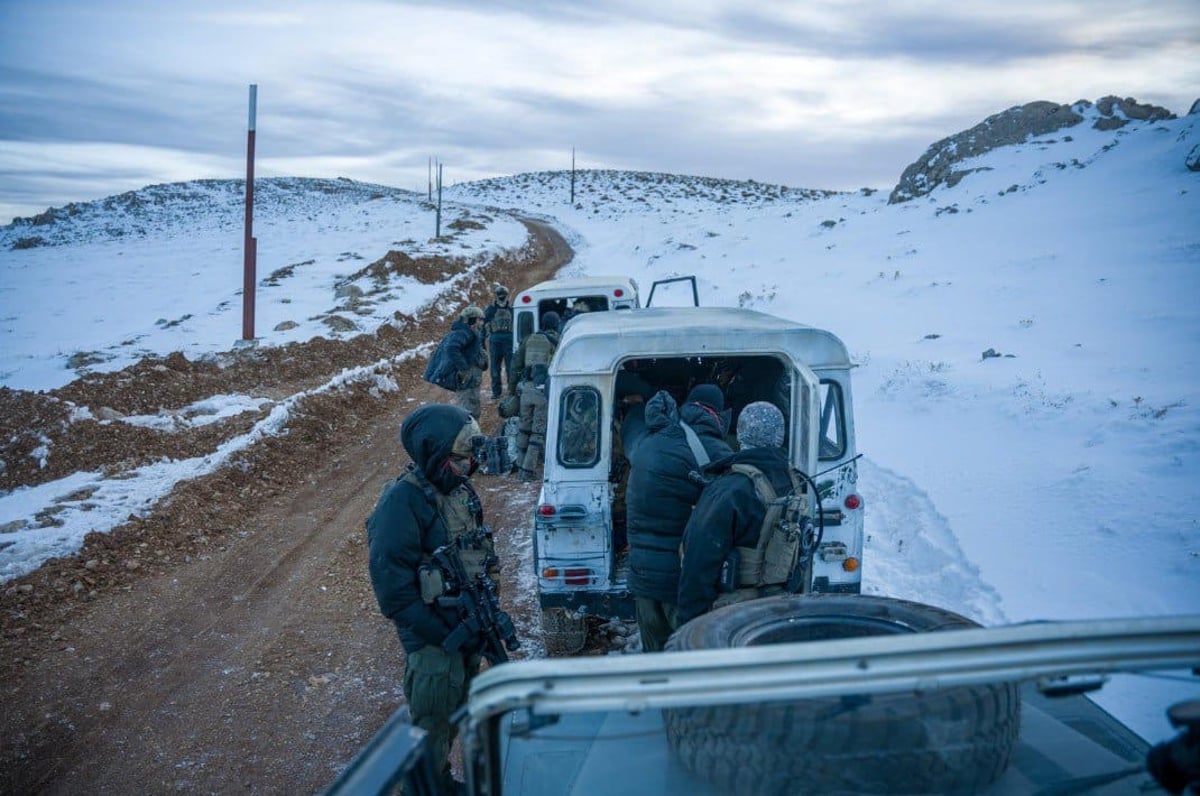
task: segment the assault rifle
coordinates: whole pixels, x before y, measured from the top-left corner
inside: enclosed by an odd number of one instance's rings
[[[472,578],[468,576],[462,560],[459,543],[469,544],[471,540],[461,536],[459,542],[438,547],[430,557],[442,573],[445,593],[437,598],[437,605],[456,609],[460,621],[443,643],[444,649],[453,653],[476,639],[483,642],[482,654],[492,665],[508,661],[507,652],[519,649],[520,643],[510,616],[500,607],[494,583],[486,573],[490,562],[484,561],[484,570]]]

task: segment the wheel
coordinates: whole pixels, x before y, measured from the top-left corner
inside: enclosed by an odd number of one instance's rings
[[[548,656],[568,656],[580,652],[585,645],[587,634],[586,619],[582,616],[577,616],[563,609],[542,609],[542,626],[543,644]]]
[[[669,742],[685,766],[724,792],[743,794],[841,793],[976,793],[1004,773],[1020,730],[1020,701],[1017,683],[998,683],[942,689],[920,694],[906,693],[805,699],[788,702],[672,709],[664,712]],[[677,630],[668,643],[667,650],[709,649],[921,632],[940,632],[979,626],[967,618],[939,608],[891,598],[835,594],[776,596],[732,605],[699,617]]]

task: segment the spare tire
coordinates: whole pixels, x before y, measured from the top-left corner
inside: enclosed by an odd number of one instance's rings
[[[804,699],[786,702],[670,709],[663,711],[669,742],[685,766],[724,792],[741,794],[860,793],[974,793],[996,780],[1007,768],[1020,728],[1020,697],[1017,683],[995,683],[922,692]],[[774,596],[731,605],[698,617],[677,630],[666,646],[668,650],[712,649],[921,632],[938,632],[979,626],[975,622],[940,608],[886,597],[832,594]]]

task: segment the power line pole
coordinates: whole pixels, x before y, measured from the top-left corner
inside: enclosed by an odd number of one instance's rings
[[[575,149],[573,146],[572,151],[571,178],[570,181],[570,202],[572,206],[575,204]]]
[[[439,162],[437,165],[437,197],[436,220],[436,229],[435,238],[441,238],[440,232],[442,211],[442,183],[443,185],[442,174],[443,164]]]
[[[251,342],[254,338],[255,314],[256,240],[253,236],[253,206],[256,118],[256,101],[257,85],[252,83],[249,87],[249,104],[247,150],[247,164],[245,196],[244,267],[243,303],[243,321],[242,340]]]

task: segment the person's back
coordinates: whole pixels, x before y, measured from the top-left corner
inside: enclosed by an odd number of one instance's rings
[[[747,468],[760,473],[776,496],[792,494],[796,485],[784,447],[784,420],[780,409],[767,402],[756,402],[746,407],[739,417],[737,435],[739,451],[712,462],[704,471],[711,482],[704,488],[684,531],[681,567],[677,596],[677,619],[680,625],[711,609],[719,596],[718,587],[719,574],[734,547],[755,549],[762,535],[764,519],[768,511]],[[748,598],[748,594],[739,594],[738,599]]]
[[[541,331],[532,334],[521,343],[513,361],[514,371],[519,374],[520,382],[510,387],[511,394],[520,396],[518,445],[520,449],[518,458],[519,474],[522,480],[533,480],[543,463],[548,410],[546,394],[549,364],[558,345],[559,316],[553,312],[546,312],[541,319]]]
[[[659,391],[644,405],[631,406],[620,431],[630,469],[625,500],[627,532],[630,550],[628,586],[638,605],[639,628],[642,632],[643,650],[660,651],[674,626],[673,616],[679,577],[679,546],[684,529],[703,484],[694,476],[707,461],[725,457],[732,452],[724,439],[726,418],[721,414],[723,400],[714,385],[696,387],[681,410],[667,391]],[[691,443],[683,423],[696,435]],[[700,445],[700,462],[692,445]]]

